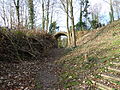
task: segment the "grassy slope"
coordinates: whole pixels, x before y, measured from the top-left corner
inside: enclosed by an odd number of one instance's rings
[[[74,49],[73,49],[58,62],[57,63],[62,67],[62,71],[60,74],[60,86],[64,88],[72,88],[72,90],[76,89],[87,88],[91,88],[91,82],[89,77],[93,74],[98,73],[98,68],[102,67],[104,65],[110,61],[110,60],[114,60],[120,58],[119,55],[120,57],[120,21],[116,21],[104,27],[100,28],[96,30],[91,31],[86,34],[81,38],[80,36],[77,41],[78,47]],[[84,57],[87,55],[87,58]],[[86,63],[86,59],[88,60]],[[77,36],[79,37],[79,35]]]

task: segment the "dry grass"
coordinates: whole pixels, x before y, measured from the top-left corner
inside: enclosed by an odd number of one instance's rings
[[[72,51],[66,55],[58,62],[57,63],[62,66],[62,70],[61,79],[62,77],[60,84],[62,84],[64,88],[70,88],[75,89],[79,87],[80,88],[78,89],[83,88],[85,89],[84,85],[89,88],[90,81],[89,80],[89,76],[97,70],[96,68],[99,68],[99,66],[108,62],[113,59],[116,55],[119,56],[120,54],[120,22],[119,20],[114,22],[113,23],[101,28],[87,32],[82,38],[78,33],[78,37],[80,37],[81,38],[77,38],[77,43],[78,47],[74,49],[72,49]],[[77,82],[74,86],[73,83],[75,83],[74,80],[78,82],[80,83],[78,84]],[[87,55],[87,62],[85,61],[86,59],[86,53]],[[102,62],[102,64],[101,64],[97,62]],[[71,76],[74,78],[69,78]],[[71,82],[71,83],[68,82],[72,81]],[[65,82],[67,83],[64,83]],[[75,87],[76,86],[78,87]]]

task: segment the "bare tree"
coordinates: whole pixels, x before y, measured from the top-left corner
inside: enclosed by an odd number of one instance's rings
[[[25,2],[24,15],[24,24],[26,25],[24,25],[27,29],[28,27],[28,25],[29,21],[28,23],[29,16],[28,15],[29,11],[28,13],[29,9],[28,11],[29,8],[27,6],[27,2]]]
[[[117,17],[118,20],[120,17],[120,1],[116,0],[114,0],[113,3],[113,5],[116,11]]]
[[[72,41],[73,47],[76,47],[76,38],[75,31],[74,20],[74,16],[73,12],[74,14],[73,9],[73,0],[69,0],[70,4],[70,10],[71,18],[70,16],[72,27]]]
[[[18,28],[19,30],[20,22],[20,0],[13,0],[16,10],[17,20],[18,24]]]
[[[54,7],[54,3],[52,3],[51,12],[50,23],[50,25],[53,21],[53,17]]]
[[[109,13],[110,18],[110,22],[113,22],[114,20],[114,13],[113,6],[113,2],[114,1],[110,0],[110,9],[111,11]]]
[[[102,9],[101,4],[99,4],[95,3],[94,5],[90,7],[90,11],[92,18],[92,20],[94,20],[98,22],[99,22],[100,15],[101,9],[101,7]]]
[[[34,14],[34,9],[33,0],[28,0],[29,12],[29,19],[30,29],[33,29],[34,27],[34,17],[35,19]]]
[[[53,20],[55,9],[56,2],[57,1],[51,0],[50,9],[50,26],[53,22]],[[50,33],[50,29],[49,27],[49,31]]]
[[[10,10],[9,8],[10,12],[9,10],[10,16],[10,28],[13,29],[13,13],[14,15],[13,11],[13,7],[10,3]]]
[[[48,0],[47,3],[47,10],[46,13],[47,13],[46,17],[47,15],[46,20],[46,29],[48,32],[49,28],[49,12],[50,4],[50,0]]]
[[[0,15],[3,20],[4,24],[4,26],[7,26],[6,18],[6,14],[5,5],[5,1],[3,1],[5,0],[1,1],[2,6],[1,4],[1,11],[3,12],[0,12]]]
[[[45,13],[44,15],[45,11],[45,5],[44,7],[45,3],[44,5],[44,0],[42,0],[42,30],[46,29],[45,28]]]
[[[66,7],[67,5],[66,10],[66,15],[67,13],[66,17],[67,23],[67,27],[68,39],[68,47],[69,45],[70,47],[71,43],[70,31],[69,26],[69,4],[68,0],[66,0]]]

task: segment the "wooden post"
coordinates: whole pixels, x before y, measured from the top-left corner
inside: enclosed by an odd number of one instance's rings
[[[87,62],[88,60],[88,54],[86,52],[84,56],[84,61]]]

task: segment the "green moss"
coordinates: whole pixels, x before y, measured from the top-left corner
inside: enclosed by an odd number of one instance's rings
[[[118,85],[120,85],[120,81],[111,81],[114,83]]]
[[[42,89],[44,87],[40,84],[37,84],[35,87],[35,89]]]
[[[95,78],[102,78],[101,75],[94,75]]]
[[[78,81],[71,81],[69,82],[68,82],[64,84],[64,88],[69,88],[80,84],[79,83]]]
[[[86,80],[85,83],[89,85],[92,85],[93,84],[91,80]]]
[[[119,45],[120,45],[120,39],[119,39],[115,41],[113,41],[112,45],[116,45],[114,46]]]
[[[110,56],[105,56],[99,60],[101,61],[99,62],[103,63],[110,60],[110,58],[112,58],[111,54]]]

